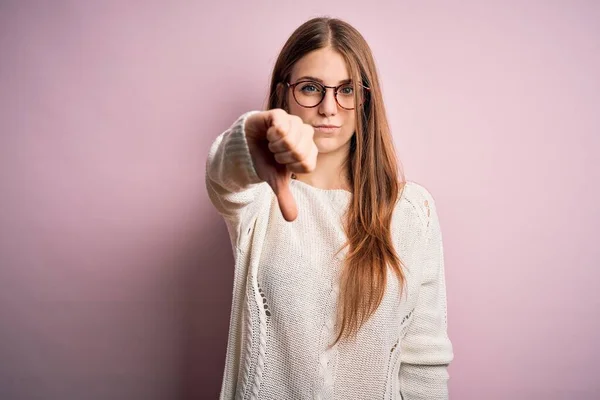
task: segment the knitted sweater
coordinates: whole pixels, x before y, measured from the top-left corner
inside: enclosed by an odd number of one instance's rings
[[[211,202],[226,222],[235,261],[232,304],[225,366],[220,399],[313,399],[368,400],[379,399],[428,400],[448,398],[448,366],[453,358],[452,344],[447,334],[446,295],[442,238],[436,207],[432,196],[423,186],[411,181],[407,182],[393,214],[391,229],[393,241],[404,267],[406,285],[402,297],[396,275],[389,269],[385,295],[377,311],[362,327],[354,340],[343,340],[331,348],[327,348],[335,337],[340,273],[347,247],[338,253],[346,239],[341,222],[352,196],[349,191],[319,189],[297,180],[290,181],[290,188],[298,207],[298,218],[292,222],[284,221],[272,189],[257,176],[248,148],[243,125],[252,111],[244,114],[214,141],[209,151],[206,168],[206,186]]]

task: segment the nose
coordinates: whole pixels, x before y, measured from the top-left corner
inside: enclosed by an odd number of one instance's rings
[[[335,98],[335,94],[334,89],[328,90],[331,88],[325,88],[325,95],[322,101],[319,106],[319,113],[325,116],[331,116],[336,114],[338,110],[338,106]]]

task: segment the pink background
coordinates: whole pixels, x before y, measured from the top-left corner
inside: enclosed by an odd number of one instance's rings
[[[452,399],[599,399],[600,279],[600,170],[597,159],[600,142],[600,3],[592,1],[455,1],[451,2],[277,1],[198,2],[38,1],[1,1],[0,14],[0,399],[216,399],[223,369],[232,287],[232,257],[225,226],[210,204],[204,188],[204,164],[209,144],[242,112],[264,106],[271,66],[286,37],[306,18],[325,14],[342,17],[356,26],[371,44],[381,75],[391,124],[407,177],[426,185],[436,197],[445,241],[450,333],[457,354],[450,370]]]

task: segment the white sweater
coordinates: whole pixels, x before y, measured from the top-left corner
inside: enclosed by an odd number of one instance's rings
[[[334,339],[340,268],[347,249],[335,255],[345,241],[342,218],[352,196],[349,191],[319,189],[294,179],[289,183],[298,207],[298,218],[290,223],[283,219],[272,189],[258,178],[250,156],[243,127],[251,111],[243,115],[213,142],[207,159],[206,186],[212,203],[225,220],[230,237],[235,261],[232,306],[225,366],[220,399],[316,399],[365,400],[382,399],[448,399],[448,365],[453,358],[452,344],[447,335],[446,298],[442,237],[434,200],[424,187],[409,181],[396,207],[392,222],[392,237],[405,268],[407,283],[405,293],[401,298],[396,275],[389,270],[386,293],[380,307],[359,332],[355,341],[342,341],[328,351],[327,346]]]

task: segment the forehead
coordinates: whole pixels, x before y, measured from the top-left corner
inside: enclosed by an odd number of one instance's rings
[[[318,78],[326,84],[335,84],[345,80],[350,79],[349,70],[343,57],[339,52],[328,47],[322,49],[316,50],[307,54],[296,62],[292,70],[291,79],[294,81],[301,77],[308,76]]]

